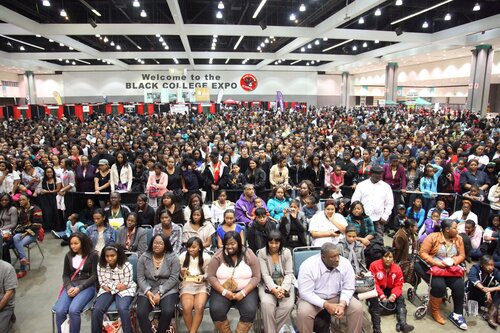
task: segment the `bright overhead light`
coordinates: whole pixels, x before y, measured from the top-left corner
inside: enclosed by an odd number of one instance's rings
[[[417,12],[409,15],[401,19],[391,22],[391,25],[394,25],[404,21],[421,14],[439,7],[452,1],[454,0],[445,0],[445,1],[430,7]]]
[[[379,40],[375,40],[374,43],[377,44],[379,43]]]
[[[310,45],[309,43],[307,46],[308,49],[311,49],[312,47],[311,43]]]
[[[450,13],[447,13],[444,18],[445,21],[447,21],[451,20],[451,16]]]
[[[36,37],[39,38],[42,36],[38,34],[37,33]]]
[[[353,41],[353,39],[349,39],[349,40],[344,41],[328,48],[322,50],[322,52],[325,52],[338,47],[348,43],[352,41]]]
[[[314,44],[317,45],[321,44],[320,43],[319,39],[317,39]]]
[[[260,45],[262,49],[263,48],[265,47],[265,43],[263,42],[262,41]]]
[[[54,40],[50,39],[49,40],[50,43],[54,42]]]
[[[67,59],[64,61],[67,63],[69,63],[69,60]]]
[[[364,24],[365,22],[363,17],[360,17],[358,21],[358,24]]]
[[[169,50],[169,46],[167,45],[165,46],[164,47],[165,50]]]
[[[302,47],[301,50],[301,52],[305,52],[305,47]]]
[[[280,63],[279,61],[275,61],[274,65],[275,64],[276,65]]]
[[[67,17],[67,14],[65,10],[63,8],[60,12],[60,16],[65,17]]]
[[[324,41],[328,41],[328,38],[324,37],[323,40]]]
[[[101,14],[95,9],[90,10],[96,15],[96,16],[101,17]]]
[[[58,44],[62,47],[66,46],[62,43],[60,43]]]
[[[312,62],[311,60],[311,64],[315,64],[315,63],[314,59]]]
[[[480,7],[479,3],[476,3],[473,8],[473,11],[480,11]]]
[[[71,64],[73,65],[76,65],[76,62],[74,61],[73,60]]]
[[[308,62],[305,64],[308,66],[311,64]]]
[[[296,19],[296,17],[294,13],[292,13],[289,18],[291,21],[297,20]]]
[[[14,41],[19,43],[22,44],[35,48],[42,50],[45,50],[45,48],[39,46],[26,42],[20,40],[4,35],[0,34],[0,37]]]
[[[426,29],[427,27],[428,29],[428,25],[429,26],[427,21],[424,21],[423,25],[422,23],[422,28]]]
[[[213,35],[213,38],[218,38],[218,35]]]
[[[214,42],[210,45],[213,47],[217,46],[216,45],[216,43]]]
[[[62,62],[62,59],[60,58],[61,59],[57,59]]]
[[[218,19],[222,19],[223,16],[221,11],[218,11],[216,15],[217,20]]]
[[[215,50],[216,47],[213,45],[211,46],[211,50]]]
[[[365,48],[368,46],[367,42],[365,42],[361,45]]]
[[[97,38],[100,38],[101,37],[100,34],[95,34],[96,39]]]
[[[43,0],[42,5],[47,7],[50,6],[51,6],[50,1],[48,0]]]
[[[289,65],[293,65],[301,61],[302,60],[297,60],[293,62]]]
[[[115,45],[114,41],[111,41],[110,45],[112,46],[116,46]]]
[[[160,36],[159,39],[160,42],[163,42],[164,41],[163,37]]]
[[[306,11],[306,8],[304,4],[301,4],[299,8],[299,11],[302,12]]]
[[[136,45],[137,47],[137,49],[142,50],[142,47],[138,45]]]
[[[179,62],[177,58],[173,58],[174,62],[177,64],[179,64]]]
[[[117,50],[121,50],[121,46],[119,45],[117,45],[116,48]]]
[[[396,1],[395,5],[398,6],[402,6],[403,5],[403,1],[401,0],[396,0]]]
[[[160,38],[162,36],[160,34],[156,34],[155,37]]]
[[[211,57],[209,60],[209,64],[212,64],[213,60]]]
[[[227,64],[230,60],[230,58],[227,58],[227,61],[226,59],[225,64]]]
[[[260,51],[261,49],[260,45],[259,47],[258,45],[257,50]]]
[[[25,51],[25,50],[24,46],[20,46],[19,50],[20,48],[20,51]]]
[[[254,13],[252,17],[254,19],[256,18],[267,1],[268,0],[261,0],[260,4],[259,5]]]
[[[264,42],[267,44],[268,42],[269,44],[269,39],[267,37]]]
[[[237,41],[233,49],[236,50],[238,47],[244,36],[242,34]]]
[[[147,17],[147,14],[145,10],[144,9],[140,12],[140,16],[144,18],[145,17]]]
[[[134,0],[133,3],[133,7],[140,7],[140,4],[138,0]]]
[[[352,49],[353,51],[357,51],[357,46],[355,45],[353,45]]]
[[[167,44],[164,40],[162,43],[162,46],[166,46]]]
[[[380,16],[381,15],[381,11],[380,8],[377,8],[374,14],[376,16]]]
[[[107,43],[109,41],[107,37],[104,37],[103,42]]]
[[[218,5],[218,9],[223,10],[224,9],[224,5],[222,1],[220,1]]]

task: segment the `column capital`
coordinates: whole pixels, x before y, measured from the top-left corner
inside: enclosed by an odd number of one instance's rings
[[[349,76],[350,73],[346,71],[344,72],[342,72],[342,76]]]
[[[396,62],[388,62],[387,64],[387,68],[388,67],[398,68],[398,63]]]
[[[487,50],[492,49],[492,45],[488,44],[484,44],[480,45],[476,45],[475,49],[478,50]]]

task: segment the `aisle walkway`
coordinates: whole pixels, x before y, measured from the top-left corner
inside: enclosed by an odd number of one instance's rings
[[[51,307],[55,301],[62,283],[61,274],[62,274],[63,258],[67,248],[61,248],[58,240],[53,239],[49,234],[42,245],[46,259],[39,268],[41,258],[37,249],[32,251],[32,271],[24,278],[20,280],[16,296],[16,311],[17,321],[12,332],[19,333],[48,333],[52,332]],[[415,306],[407,302],[409,316],[407,321],[416,327],[414,332],[437,333],[446,330],[450,332],[461,332],[450,321],[444,326],[437,324],[428,316],[418,322],[412,318]],[[492,332],[485,321],[480,318],[467,318],[469,326],[469,332]],[[393,315],[382,318],[382,328],[384,333],[395,332],[396,319]],[[204,319],[200,332],[213,332],[213,325],[206,311]],[[90,317],[84,316],[82,320],[82,333],[90,332]],[[371,327],[367,310],[365,305],[365,332],[371,332]],[[232,324],[233,330],[236,325],[235,313],[232,312],[233,316]],[[186,332],[185,327],[181,319],[180,332]],[[419,294],[424,292],[423,285],[419,289]],[[451,305],[447,305],[447,311],[451,309]]]

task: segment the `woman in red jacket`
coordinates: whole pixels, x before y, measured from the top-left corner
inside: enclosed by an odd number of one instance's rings
[[[401,269],[398,265],[394,263],[394,250],[391,248],[386,248],[383,258],[372,262],[369,269],[374,277],[378,298],[369,299],[369,311],[371,316],[373,328],[373,333],[381,333],[380,322],[382,305],[386,306],[388,302],[396,305],[397,322],[396,329],[397,332],[411,332],[415,328],[411,325],[408,325],[406,321],[407,312],[404,298],[402,295],[402,289],[404,282],[403,274]]]

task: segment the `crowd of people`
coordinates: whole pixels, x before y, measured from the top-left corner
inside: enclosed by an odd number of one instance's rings
[[[467,111],[443,111],[322,107],[302,111],[224,110],[217,114],[175,114],[144,116],[128,114],[120,117],[94,114],[82,124],[78,119],[54,119],[6,121],[0,127],[0,223],[3,260],[9,262],[12,248],[21,265],[16,278],[25,278],[29,264],[24,247],[43,239],[44,232],[50,231],[70,249],[64,260],[64,284],[55,307],[58,330],[69,315],[71,332],[78,332],[81,310],[97,295],[91,331],[100,332],[105,311],[114,300],[125,332],[131,332],[129,308],[133,296],[138,295],[137,320],[142,332],[151,332],[150,311],[161,309],[157,329],[162,333],[169,327],[175,303],[181,302],[185,324],[190,332],[198,331],[207,299],[218,307],[210,307],[210,314],[219,332],[231,332],[226,314],[233,305],[241,312],[236,332],[250,331],[260,301],[264,332],[279,332],[294,305],[295,281],[298,286],[298,324],[300,332],[317,332],[329,327],[330,318],[347,316],[349,331],[361,332],[362,307],[355,291],[355,279],[374,278],[376,294],[368,300],[374,333],[381,332],[381,310],[393,303],[397,319],[397,331],[410,332],[402,290],[403,282],[414,284],[417,276],[429,282],[429,266],[433,273],[430,305],[435,321],[445,324],[439,309],[447,287],[452,291],[454,310],[448,318],[461,329],[468,329],[462,312],[465,291],[488,308],[487,323],[496,328],[499,302],[496,295],[500,257],[500,118],[480,118]],[[321,248],[321,253],[307,260],[296,277],[293,273],[290,248],[310,245]],[[466,285],[462,277],[445,275],[467,261],[478,260]],[[138,254],[136,282],[125,252]]]

